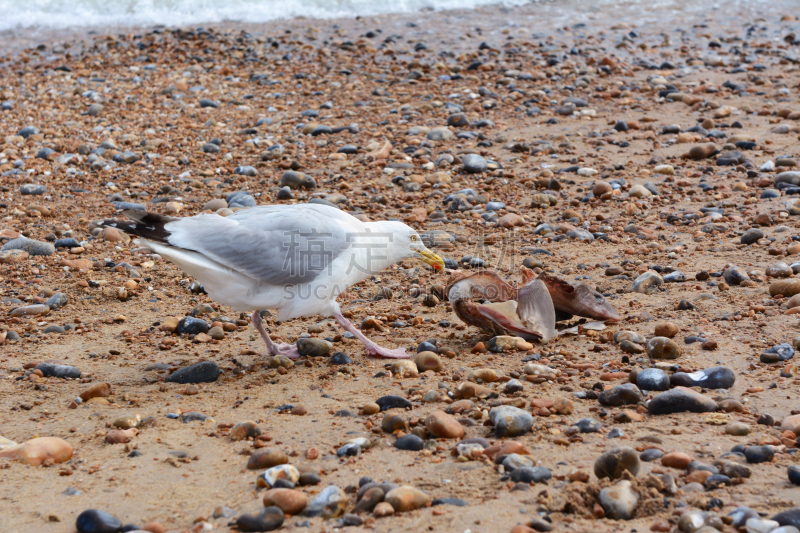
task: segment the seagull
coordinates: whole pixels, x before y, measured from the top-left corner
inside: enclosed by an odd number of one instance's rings
[[[100,225],[114,228],[139,237],[136,242],[174,263],[202,284],[210,298],[237,311],[252,311],[251,321],[262,337],[270,355],[281,355],[294,359],[300,357],[296,344],[274,343],[262,324],[261,310],[278,309],[277,321],[316,315],[334,316],[340,326],[362,342],[370,355],[391,358],[407,358],[406,350],[386,348],[369,339],[342,314],[336,298],[349,287],[406,258],[418,258],[437,270],[444,270],[444,259],[427,249],[418,233],[406,224],[396,221],[364,222],[335,207],[322,204],[299,204],[294,205],[265,205],[239,210],[226,217],[215,214],[202,214],[190,217],[170,217],[142,211],[126,210],[121,211],[129,220],[103,220]]]

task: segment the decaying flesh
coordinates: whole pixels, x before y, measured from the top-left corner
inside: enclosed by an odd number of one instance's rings
[[[473,273],[455,272],[445,290],[445,294],[457,316],[466,323],[495,335],[507,332],[528,339],[540,339],[545,342],[555,335],[555,322],[558,315],[569,317],[576,315],[607,322],[619,321],[619,314],[600,294],[585,283],[573,285],[563,280],[543,273],[537,277],[531,270],[522,269],[524,286],[517,289],[500,278],[495,272],[486,270]]]

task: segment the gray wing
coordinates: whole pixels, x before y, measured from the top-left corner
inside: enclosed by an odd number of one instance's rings
[[[333,260],[349,248],[354,235],[364,231],[360,221],[338,209],[321,205],[305,204],[290,206],[261,206],[239,211],[228,217],[213,215],[202,215],[179,219],[164,226],[170,233],[166,240],[170,245],[197,252],[229,268],[260,282],[277,285],[307,283],[323,273],[330,271]]]
[[[517,301],[517,314],[523,322],[536,325],[536,331],[542,332],[542,340],[546,342],[555,336],[555,311],[552,299],[544,282],[540,279],[536,279],[519,289]]]

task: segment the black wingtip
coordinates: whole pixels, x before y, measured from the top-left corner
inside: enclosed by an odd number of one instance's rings
[[[101,221],[100,225],[104,227],[112,227],[129,234],[137,236],[149,240],[169,244],[168,239],[170,232],[165,228],[165,224],[179,219],[173,217],[169,217],[153,213],[131,210],[123,210],[122,213],[133,221],[110,219]]]

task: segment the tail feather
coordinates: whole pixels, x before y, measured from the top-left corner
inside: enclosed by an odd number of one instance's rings
[[[134,222],[114,219],[102,220],[101,226],[115,228],[126,233],[140,237],[144,239],[161,243],[169,244],[168,239],[170,235],[170,231],[165,228],[166,224],[180,219],[166,216],[153,213],[131,210],[125,210],[121,212]]]

